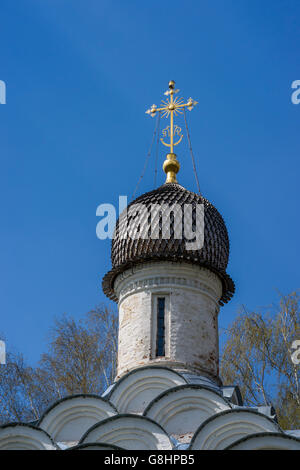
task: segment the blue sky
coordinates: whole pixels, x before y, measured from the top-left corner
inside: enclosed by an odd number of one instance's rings
[[[155,123],[144,111],[154,103],[159,104],[170,79],[174,79],[184,98],[192,97],[200,103],[188,116],[192,142],[202,192],[218,209],[226,220],[231,242],[231,253],[228,271],[236,283],[236,294],[233,300],[220,311],[220,326],[225,327],[235,316],[240,305],[245,304],[250,310],[277,301],[276,289],[286,293],[299,287],[299,157],[300,106],[291,103],[291,83],[300,78],[299,43],[300,2],[272,0],[160,1],[142,2],[135,0],[28,0],[18,1],[2,0],[0,39],[1,48],[0,77],[7,85],[7,103],[0,106],[0,187],[1,197],[0,330],[6,337],[8,344],[23,352],[30,363],[35,363],[45,348],[48,332],[54,317],[66,312],[77,318],[105,299],[101,289],[101,278],[110,268],[110,241],[99,241],[96,236],[96,207],[103,202],[117,204],[119,195],[132,195],[143,168]],[[187,188],[197,190],[186,141],[176,151],[182,167],[177,180]],[[139,188],[138,195],[154,187],[154,154]],[[159,147],[158,184],[165,182],[161,166],[165,156],[165,148]]]

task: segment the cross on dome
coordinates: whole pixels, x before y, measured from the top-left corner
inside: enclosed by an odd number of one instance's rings
[[[167,175],[166,183],[177,183],[176,174],[178,173],[180,166],[174,153],[174,147],[180,143],[183,137],[180,126],[174,125],[174,115],[181,114],[183,113],[185,108],[191,111],[197,102],[190,97],[185,104],[183,98],[173,96],[179,92],[179,89],[175,89],[175,83],[172,79],[169,83],[169,89],[164,94],[169,97],[165,100],[162,100],[162,106],[158,107],[154,104],[145,112],[153,118],[157,112],[161,112],[163,117],[168,118],[170,115],[170,124],[162,132],[164,137],[170,137],[170,143],[166,143],[161,137],[162,144],[170,148],[170,152],[167,156],[167,159],[164,163],[163,168]],[[178,135],[179,139],[174,143],[174,136]]]

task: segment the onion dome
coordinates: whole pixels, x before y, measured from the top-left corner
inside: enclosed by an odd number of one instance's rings
[[[187,262],[208,268],[220,278],[223,288],[222,296],[220,300],[221,305],[229,301],[235,290],[233,281],[226,272],[229,255],[229,240],[227,230],[223,218],[214,206],[205,198],[186,189],[177,183],[166,183],[158,188],[142,195],[130,204],[127,209],[127,229],[129,234],[136,225],[134,213],[131,214],[130,207],[141,203],[145,208],[140,215],[139,223],[141,228],[148,227],[151,216],[151,207],[161,207],[166,211],[175,204],[182,209],[182,223],[184,227],[184,206],[189,204],[192,208],[192,221],[194,228],[196,224],[196,205],[203,204],[204,212],[204,245],[199,249],[193,250],[187,249],[187,244],[190,240],[185,237],[184,232],[181,238],[177,240],[174,228],[171,223],[169,236],[164,238],[160,221],[159,237],[155,239],[150,237],[140,238],[122,237],[118,221],[116,227],[115,235],[112,241],[111,253],[112,269],[103,277],[103,291],[112,300],[117,300],[114,290],[114,281],[118,274],[140,263],[158,261]]]
[[[170,124],[163,132],[163,137],[170,136],[170,143],[166,143],[162,137],[161,142],[170,149],[162,168],[167,175],[165,184],[154,190],[143,194],[130,204],[121,216],[117,223],[111,250],[112,269],[104,276],[102,285],[104,293],[111,299],[117,301],[116,295],[114,291],[114,281],[120,273],[140,263],[158,261],[186,262],[208,268],[220,278],[223,287],[220,305],[229,301],[235,290],[234,283],[226,272],[229,254],[229,240],[227,230],[222,217],[214,206],[206,199],[200,195],[186,189],[177,183],[176,175],[181,168],[173,148],[182,141],[181,129],[174,125],[174,115],[185,113],[185,109],[192,110],[197,103],[190,97],[186,103],[180,98],[174,96],[180,91],[175,88],[175,83],[172,79],[169,83],[169,90],[164,93],[168,97],[159,108],[154,104],[145,112],[153,117],[159,113],[166,117],[170,117]],[[201,238],[201,243],[191,246],[191,235]],[[177,217],[170,207],[175,207],[176,211]],[[198,211],[201,204],[201,217]],[[152,209],[158,207],[156,214]],[[141,210],[133,210],[139,206]],[[168,215],[170,220],[165,222]]]

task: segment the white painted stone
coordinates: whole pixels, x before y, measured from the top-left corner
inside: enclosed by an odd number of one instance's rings
[[[79,444],[92,443],[99,443],[97,442],[112,444],[130,450],[172,450],[172,445],[170,439],[164,430],[158,425],[147,418],[136,415],[123,414],[103,421],[92,427],[85,435]]]
[[[259,434],[251,435],[239,441],[228,447],[229,450],[296,450],[300,451],[300,439],[295,438],[287,435],[278,433],[277,434],[271,433],[269,434]]]
[[[29,425],[21,424],[16,425],[12,424],[13,425],[7,425],[0,428],[0,451],[5,450],[57,450],[53,442],[50,437],[47,433],[40,429],[35,428]]]
[[[106,418],[118,414],[113,405],[101,398],[88,395],[76,396],[76,395],[60,401],[48,410],[44,414],[39,423],[39,427],[47,432],[56,442],[65,443],[68,445],[76,445],[80,439],[87,430],[96,423]]]
[[[213,273],[207,269],[192,264],[175,262],[153,262],[139,265],[122,273],[116,278],[114,286],[119,302],[119,328],[118,377],[133,369],[144,365],[157,364],[168,366],[177,370],[186,370],[208,376],[216,380],[218,376],[218,315],[219,309],[218,302],[222,293],[222,285],[220,279]],[[156,314],[154,310],[154,298],[158,296],[167,296],[168,302],[166,312],[166,356],[162,358],[155,358],[156,328]]]
[[[191,450],[222,450],[238,440],[248,435],[260,432],[281,432],[277,424],[272,420],[257,412],[246,410],[230,410],[218,414],[209,419],[201,425],[194,435],[190,447]]]
[[[120,413],[135,413],[142,414],[148,404],[161,393],[173,387],[186,384],[187,383],[181,375],[169,369],[155,366],[149,367],[139,368],[122,377],[116,384],[109,398],[110,402],[114,404],[117,409]]]
[[[145,415],[158,423],[165,429],[168,434],[172,435],[182,442],[187,442],[186,435],[190,438],[199,426],[207,419],[217,413],[230,409],[230,406],[223,397],[211,390],[200,386],[187,385],[176,387],[165,392],[153,401],[145,411]]]

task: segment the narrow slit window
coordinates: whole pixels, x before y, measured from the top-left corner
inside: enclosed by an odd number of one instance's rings
[[[165,298],[163,297],[159,297],[161,298],[157,298],[157,336],[156,355],[157,357],[164,356],[165,356]]]

